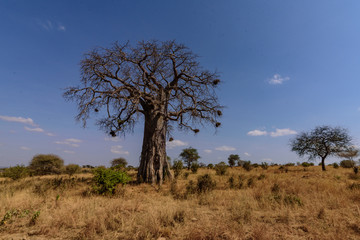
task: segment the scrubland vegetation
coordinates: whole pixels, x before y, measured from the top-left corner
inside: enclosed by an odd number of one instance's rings
[[[167,181],[161,187],[147,184],[126,183],[125,175],[117,176],[120,182],[111,193],[98,193],[93,174],[99,177],[96,172],[38,176],[27,177],[15,180],[8,178],[0,178],[0,239],[218,239],[360,239],[360,176],[351,169],[347,168],[328,166],[326,171],[322,171],[320,166],[267,166],[237,167],[227,168],[223,174],[222,163],[217,169],[199,168],[196,174],[184,168],[172,183]],[[137,175],[133,169],[126,174],[135,180]],[[98,170],[102,175],[106,169]]]

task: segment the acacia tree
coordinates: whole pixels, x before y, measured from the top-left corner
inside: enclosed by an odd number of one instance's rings
[[[179,156],[180,156],[187,165],[188,170],[190,170],[192,164],[197,161],[200,157],[197,151],[197,149],[190,147],[189,148],[183,149]]]
[[[230,154],[228,158],[228,162],[230,167],[233,167],[234,166],[236,162],[240,160],[240,158],[238,154]]]
[[[215,91],[220,81],[216,72],[211,72],[202,68],[197,60],[197,56],[185,46],[174,41],[161,42],[153,40],[139,42],[134,48],[128,43],[122,45],[115,42],[111,48],[97,48],[86,54],[81,63],[81,86],[68,88],[64,94],[65,98],[76,101],[79,109],[77,120],[81,120],[85,128],[87,119],[93,112],[104,113],[103,117],[99,118],[97,122],[101,129],[113,136],[130,132],[141,117],[144,121],[144,132],[140,164],[137,176],[138,181],[161,184],[165,175],[172,177],[166,157],[166,139],[172,140],[170,129],[175,125],[184,130],[190,130],[195,133],[199,132],[197,126],[206,123],[219,127],[218,117],[222,115],[221,109]]]
[[[347,130],[339,127],[319,126],[314,129],[310,132],[305,132],[300,134],[291,140],[290,144],[292,148],[291,150],[295,152],[300,156],[308,155],[310,160],[318,158],[322,159],[321,160],[322,170],[325,171],[325,159],[329,156],[338,156],[339,153],[345,152],[350,148],[351,144],[351,137],[348,135]]]

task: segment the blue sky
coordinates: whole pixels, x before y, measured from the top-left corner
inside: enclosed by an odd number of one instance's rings
[[[206,69],[220,71],[223,82],[218,93],[221,104],[226,106],[222,120],[222,126],[217,132],[213,129],[201,129],[200,133],[174,132],[175,141],[168,147],[168,155],[173,159],[177,157],[183,148],[190,146],[197,148],[201,157],[200,161],[208,164],[227,160],[228,154],[239,154],[241,158],[260,163],[264,161],[282,163],[304,161],[290,151],[289,140],[297,133],[310,130],[319,125],[345,126],[353,137],[355,145],[360,143],[360,102],[358,93],[360,88],[360,1],[323,0],[313,1],[289,1],[285,0],[263,1],[189,1],[15,1],[0,1],[0,84],[0,166],[27,164],[36,153],[56,153],[68,163],[99,165],[108,165],[113,158],[125,157],[131,165],[138,166],[141,148],[143,123],[139,122],[135,130],[124,138],[109,138],[96,127],[93,118],[85,129],[75,121],[76,107],[75,102],[66,102],[61,95],[66,87],[79,84],[80,78],[79,63],[85,53],[98,46],[109,47],[114,41],[135,43],[142,40],[175,40],[188,46],[192,51],[200,56],[199,60]]]

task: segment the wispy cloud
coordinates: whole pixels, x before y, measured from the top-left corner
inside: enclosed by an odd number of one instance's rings
[[[248,157],[252,155],[247,152],[245,152],[244,155],[248,156]]]
[[[63,141],[57,141],[54,143],[61,145],[68,145],[74,147],[79,147],[80,145],[78,144],[82,142],[82,140],[73,138],[68,138],[70,139],[66,139]]]
[[[212,153],[212,150],[208,149],[205,149],[204,152],[208,154]]]
[[[46,135],[49,136],[53,136],[51,137],[56,136],[55,134],[48,132],[47,132]]]
[[[268,83],[273,85],[277,85],[281,84],[285,81],[289,80],[291,78],[287,77],[283,77],[279,74],[274,74],[274,76],[272,78],[268,79]]]
[[[81,143],[82,141],[83,140],[72,138],[67,139],[65,140],[66,142],[75,143]]]
[[[110,151],[113,153],[117,154],[128,155],[130,154],[128,153],[130,152],[126,151],[123,150],[123,146],[119,145],[115,145],[117,146],[112,146]]]
[[[44,129],[38,127],[36,128],[30,128],[25,126],[24,128],[26,131],[35,132],[44,132]]]
[[[66,31],[66,27],[60,23],[58,23],[58,25],[57,30],[60,31]]]
[[[184,142],[180,140],[172,140],[174,141],[169,141],[165,144],[167,144],[167,148],[171,149],[177,147],[187,146],[189,144],[186,142]]]
[[[247,135],[252,136],[262,136],[267,135],[267,132],[266,131],[258,130],[251,130],[253,131],[249,131],[247,134]]]
[[[215,150],[222,151],[235,151],[236,149],[236,148],[229,146],[227,146],[223,145],[225,146],[216,147]]]
[[[270,158],[263,158],[262,161],[268,162],[272,162],[274,161]]]
[[[294,130],[289,129],[291,128],[286,128],[284,129],[276,129],[275,131],[269,132],[261,130],[253,130],[248,132],[247,135],[252,136],[263,136],[270,135],[272,137],[277,137],[291,135],[296,134],[298,133]]]
[[[26,151],[31,150],[31,148],[23,146],[21,147],[20,148],[20,149]]]
[[[29,118],[18,117],[6,116],[0,115],[0,120],[11,122],[14,122],[26,124],[33,126],[38,126],[34,123],[33,119]]]
[[[62,152],[69,154],[75,154],[75,151],[65,150]]]
[[[270,132],[270,136],[273,137],[278,137],[282,136],[291,135],[297,134],[297,132],[288,128],[284,129],[276,129],[276,131],[274,132]]]
[[[49,31],[58,30],[56,31],[61,31],[65,32],[66,31],[66,27],[61,23],[60,22],[56,22],[48,20],[42,21],[43,20],[38,20],[38,25],[41,26],[44,30]]]

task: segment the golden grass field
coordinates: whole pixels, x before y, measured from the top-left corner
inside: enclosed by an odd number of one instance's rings
[[[319,166],[304,168],[299,166],[288,167],[288,171],[279,170],[279,166],[271,166],[267,170],[256,168],[248,172],[241,168],[228,169],[226,176],[216,176],[214,170],[200,169],[197,174],[190,174],[186,180],[182,175],[175,184],[166,183],[160,188],[145,184],[120,186],[113,197],[100,196],[91,194],[91,174],[78,174],[71,178],[67,175],[57,176],[32,177],[14,181],[0,178],[0,239],[195,239],[350,239],[360,239],[360,177],[352,173],[352,169],[335,169],[329,166],[326,172],[322,172]],[[196,181],[197,177],[209,172],[217,184],[214,191],[204,194],[195,194],[185,195],[186,186],[190,180]],[[233,189],[229,187],[228,179],[233,176],[234,181]],[[239,187],[239,178],[242,178],[242,188]]]

